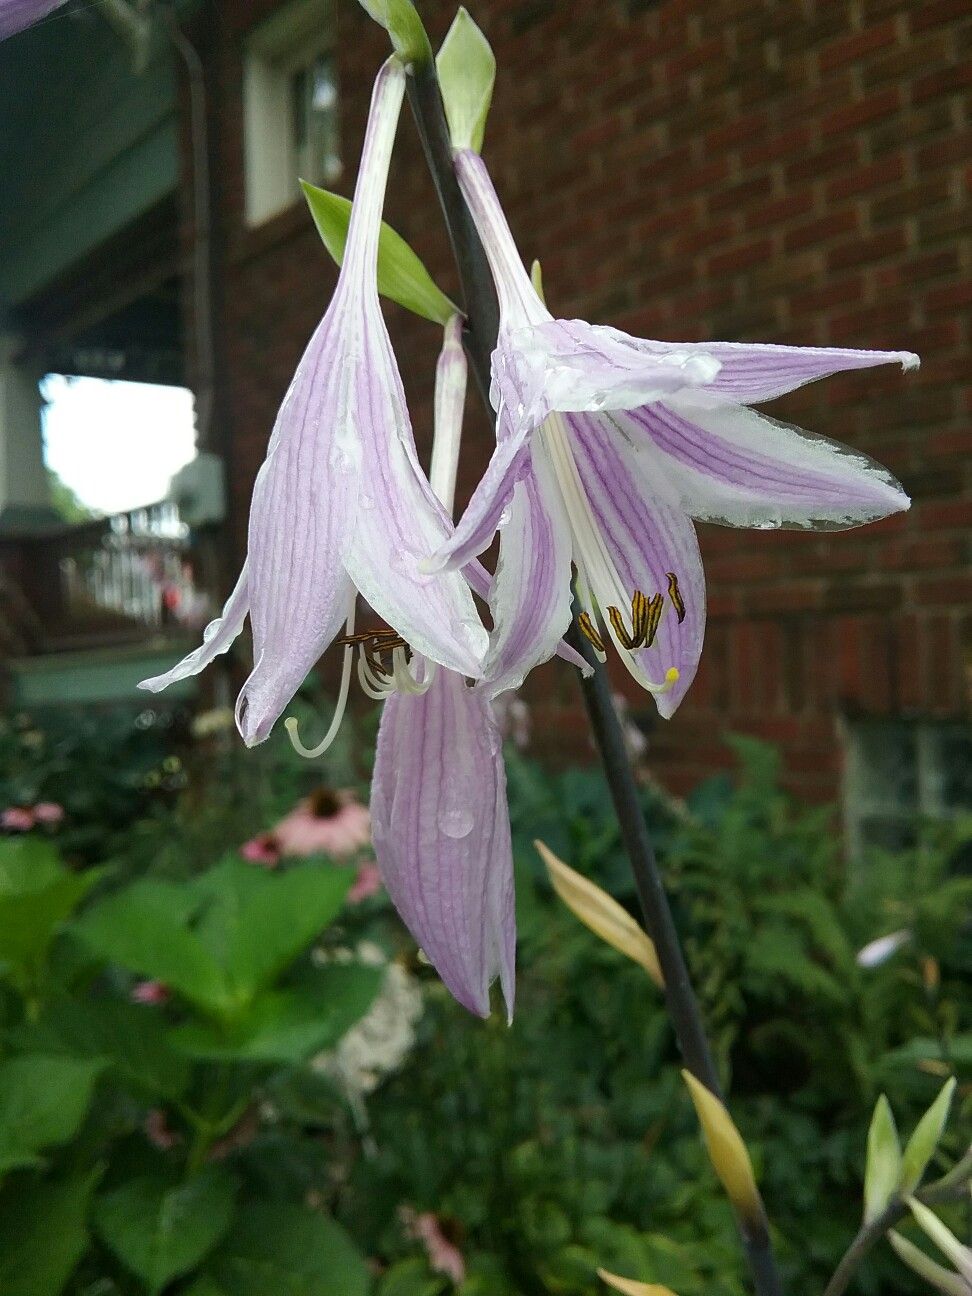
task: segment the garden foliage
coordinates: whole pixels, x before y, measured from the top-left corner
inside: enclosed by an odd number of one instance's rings
[[[177,1296],[439,1296],[457,1288],[435,1268],[406,1220],[427,1211],[466,1261],[462,1296],[595,1295],[597,1266],[667,1285],[684,1296],[733,1296],[746,1290],[731,1213],[705,1157],[660,993],[645,972],[593,936],[556,900],[532,844],[536,836],[635,912],[636,907],[603,780],[589,769],[548,773],[514,751],[508,757],[521,931],[515,1024],[469,1019],[422,962],[381,897],[350,907],[342,901],[354,871],[318,857],[267,871],[240,858],[234,846],[305,792],[309,766],[254,764],[211,743],[201,759],[173,728],[151,729],[159,748],[120,797],[118,765],[95,766],[81,741],[51,774],[51,736],[26,718],[18,732],[39,733],[0,774],[30,797],[62,795],[69,812],[62,827],[0,838],[0,1290],[13,1296],[122,1296],[167,1292]],[[788,1293],[818,1293],[860,1221],[867,1130],[878,1093],[886,1092],[906,1136],[952,1072],[960,1079],[952,1117],[930,1175],[954,1161],[968,1127],[972,1034],[966,1010],[972,955],[960,829],[923,835],[920,850],[862,860],[850,874],[841,860],[831,810],[798,808],[780,788],[774,753],[740,740],[740,776],[707,782],[683,806],[643,793],[721,1067],[776,1230]],[[383,974],[351,954],[365,940],[381,946],[421,984],[423,1011],[412,1050],[395,1072],[353,1093],[311,1065],[367,1012]],[[863,1293],[918,1289],[885,1246],[858,1275]],[[881,967],[860,968],[855,951],[876,936],[907,928],[911,939]],[[209,768],[206,796],[157,783],[165,766]],[[367,774],[367,742],[363,767],[331,772],[349,784]],[[68,801],[73,786],[93,788],[87,800]]]

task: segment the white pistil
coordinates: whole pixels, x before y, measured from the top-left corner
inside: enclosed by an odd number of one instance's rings
[[[591,596],[596,589],[599,603],[624,609],[631,605],[632,592],[626,590],[608,550],[604,537],[596,522],[570,447],[568,433],[559,414],[549,415],[539,431],[539,444],[547,455],[562,495],[574,542],[574,558],[579,574],[578,588],[582,603],[593,605]],[[654,695],[667,692],[679,678],[677,668],[669,667],[662,683],[653,682],[646,676],[632,653],[625,649],[608,618],[605,627],[616,647],[622,662],[636,681]],[[588,615],[592,615],[593,607],[587,606]]]
[[[284,723],[288,736],[295,751],[304,758],[313,759],[324,754],[336,737],[342,723],[348,700],[350,684],[353,650],[352,644],[345,645],[342,666],[342,671],[338,697],[330,727],[321,742],[314,748],[307,748],[300,739],[298,731],[298,720],[294,717],[288,717]],[[355,596],[352,595],[346,626],[346,634],[350,636],[354,632],[355,612]]]

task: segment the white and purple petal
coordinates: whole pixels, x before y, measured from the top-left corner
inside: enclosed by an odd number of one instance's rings
[[[671,689],[654,695],[660,715],[670,718],[695,678],[702,647],[705,627],[705,583],[698,543],[692,521],[681,509],[659,499],[656,486],[643,471],[639,459],[603,415],[570,414],[562,418],[602,552],[591,559],[582,553],[586,577],[605,617],[609,606],[616,606],[627,623],[631,617],[631,598],[636,589],[651,599],[657,592],[665,596],[664,611],[652,647],[629,652],[619,645],[622,660],[641,682],[661,684],[672,667],[680,674]],[[669,573],[675,574],[685,611],[680,622],[668,593]]]
[[[466,582],[458,570],[432,574],[428,570],[429,559],[449,541],[453,528],[420,468],[397,363],[376,301],[370,314],[364,381],[359,393],[358,426],[362,455],[357,521],[345,561],[349,575],[371,606],[419,653],[445,667],[478,678],[489,641]]]
[[[203,633],[203,643],[164,674],[141,681],[137,687],[153,692],[161,691],[173,683],[200,673],[218,656],[227,652],[241,632],[249,609],[248,568],[245,562],[236,585],[228,598],[220,615],[206,626]]]
[[[381,876],[400,915],[454,997],[475,1015],[489,1015],[489,985],[499,975],[509,1014],[514,1003],[515,925],[512,852],[501,742],[484,692],[468,687],[460,676],[440,669],[424,696],[393,696],[384,705],[378,738],[371,798],[372,834]]]
[[[0,0],[0,40],[3,40],[38,22],[64,3],[64,0]]]
[[[484,674],[490,696],[518,687],[532,668],[553,656],[571,620],[571,573],[572,539],[569,521],[541,441],[535,441],[531,452],[532,468],[516,485],[510,507],[510,518],[500,533],[499,555],[489,598],[493,627]]]
[[[857,451],[783,423],[744,406],[705,406],[676,399],[606,416],[613,424],[619,438],[638,448],[649,478],[668,485],[667,496],[695,518],[741,527],[846,528],[860,525],[908,508],[911,501],[889,471]]]

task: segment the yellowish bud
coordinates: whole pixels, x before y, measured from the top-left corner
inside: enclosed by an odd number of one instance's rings
[[[665,984],[654,944],[630,914],[600,887],[565,864],[542,842],[538,840],[534,843],[547,869],[554,889],[564,903],[586,926],[607,943],[643,967],[659,989]]]
[[[691,1073],[683,1069],[681,1074],[687,1086],[700,1123],[711,1163],[738,1215],[750,1223],[762,1222],[763,1217],[762,1201],[756,1184],[750,1156],[743,1140],[723,1103]]]
[[[626,1296],[674,1296],[670,1289],[661,1285],[645,1283],[615,1275],[599,1267],[597,1271],[598,1276],[605,1284]]]

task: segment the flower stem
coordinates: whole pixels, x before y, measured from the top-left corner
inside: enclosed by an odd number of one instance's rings
[[[619,820],[623,842],[629,856],[647,928],[655,944],[665,979],[666,1002],[682,1054],[688,1069],[717,1096],[722,1091],[640,803],[637,783],[625,748],[622,730],[612,701],[606,673],[598,667],[582,685],[593,734]],[[433,61],[420,65],[408,79],[407,95],[442,209],[459,274],[466,315],[464,342],[481,393],[489,410],[490,357],[496,341],[498,322],[496,295],[483,248],[459,189],[453,168],[452,150]],[[757,1296],[779,1296],[781,1289],[764,1214],[755,1220],[740,1221],[741,1234]],[[596,667],[575,620],[567,640]]]

